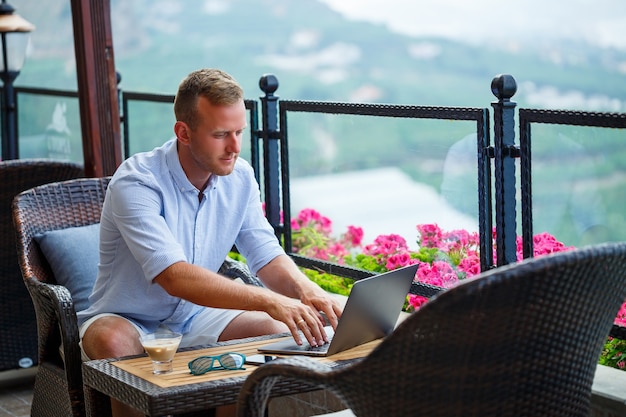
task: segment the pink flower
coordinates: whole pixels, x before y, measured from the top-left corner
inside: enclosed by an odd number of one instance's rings
[[[480,260],[478,254],[473,252],[463,259],[461,261],[458,266],[459,270],[466,273],[466,277],[471,277],[480,274]]]
[[[389,256],[387,259],[386,266],[387,270],[392,270],[397,269],[401,267],[407,266],[411,264],[411,258],[409,252],[402,252]]]
[[[421,247],[438,247],[441,240],[442,234],[441,230],[437,224],[421,224],[416,226],[419,234],[418,242]]]
[[[566,246],[550,234],[546,232],[542,232],[533,236],[533,252],[534,257],[574,249],[574,246]],[[516,252],[518,261],[523,259],[523,243],[522,236],[518,236],[516,240]],[[495,227],[494,232],[495,234]]]
[[[330,245],[328,249],[328,253],[335,259],[340,263],[343,263],[343,259],[346,255],[350,254],[349,253],[344,246],[340,243],[335,243],[331,245]]]
[[[621,307],[614,322],[615,324],[623,326],[626,326],[626,303],[623,303]]]
[[[414,310],[418,310],[421,306],[427,302],[429,300],[425,297],[419,295],[409,294],[408,298],[409,300],[409,304]]]
[[[362,228],[354,226],[349,226],[347,231],[339,237],[332,236],[332,222],[328,217],[324,216],[314,209],[306,208],[299,212],[297,216],[291,219],[292,241],[293,251],[302,255],[328,261],[340,263],[345,263],[345,257],[350,256],[350,250],[360,249],[363,233]]]
[[[358,246],[361,244],[364,234],[363,230],[361,227],[351,226],[352,225],[348,226],[348,230],[345,234],[345,239],[349,241],[352,246]]]
[[[312,256],[315,258],[322,260],[329,260],[329,256],[327,251],[322,248],[314,248]]]
[[[432,264],[420,262],[417,274],[418,281],[428,284],[444,288],[447,288],[458,282],[458,276],[455,270],[449,263],[442,261],[437,261]]]
[[[376,256],[380,255],[384,257],[384,259],[393,254],[400,251],[408,250],[408,246],[405,239],[399,235],[392,234],[388,235],[379,235],[372,244],[365,246],[364,253],[369,255]]]

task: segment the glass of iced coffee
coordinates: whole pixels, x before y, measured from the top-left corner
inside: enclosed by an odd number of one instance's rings
[[[143,347],[146,352],[152,360],[153,370],[153,374],[165,374],[172,371],[172,361],[180,343],[182,336],[180,333],[159,330],[159,331],[141,336],[140,340]]]

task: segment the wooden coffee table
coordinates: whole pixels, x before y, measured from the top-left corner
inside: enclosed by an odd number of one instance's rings
[[[173,361],[173,372],[165,375],[153,375],[150,359],[145,355],[126,358],[85,361],[82,366],[87,416],[109,416],[110,410],[101,404],[108,404],[109,396],[127,404],[149,416],[180,414],[212,409],[218,406],[236,403],[240,389],[247,376],[258,367],[253,365],[245,365],[246,369],[231,371],[222,370],[212,371],[200,376],[191,375],[187,366],[189,361],[199,356],[206,355],[212,356],[227,352],[238,352],[250,356],[258,353],[257,348],[271,341],[292,336],[281,334],[220,343],[209,346],[182,350],[177,353]],[[381,340],[377,340],[325,358],[315,359],[330,366],[338,366],[356,361],[368,354]],[[278,396],[290,395],[312,390],[310,386],[289,384],[275,387]]]

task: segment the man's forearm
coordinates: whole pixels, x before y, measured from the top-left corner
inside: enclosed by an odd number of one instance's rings
[[[247,286],[200,267],[183,262],[179,262],[170,266],[154,279],[155,283],[162,286],[170,295],[184,299],[199,305],[219,308],[253,310],[262,311],[277,301],[282,296],[262,288],[254,286]]]
[[[258,276],[267,287],[286,296],[293,298],[301,299],[303,295],[310,291],[315,291],[319,288],[304,275],[290,257],[286,255],[281,255],[273,259],[273,260],[258,271]]]

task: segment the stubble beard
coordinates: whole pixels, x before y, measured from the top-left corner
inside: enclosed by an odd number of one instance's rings
[[[218,176],[225,176],[229,175],[234,171],[235,165],[239,155],[237,154],[233,154],[232,159],[230,165],[226,167],[222,162],[222,159],[217,160],[220,162],[213,164],[215,168],[211,170],[211,173]]]

